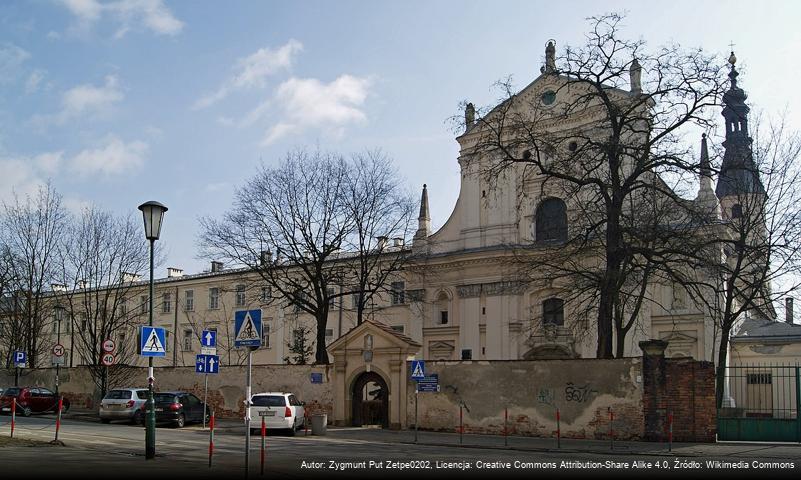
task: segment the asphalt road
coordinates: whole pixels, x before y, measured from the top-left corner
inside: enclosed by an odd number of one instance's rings
[[[795,466],[770,469],[770,476],[798,475],[801,464],[801,447],[790,446],[769,458],[760,454],[760,448],[738,449],[739,454],[726,453],[704,456],[672,456],[660,450],[653,454],[644,453],[587,451],[525,451],[494,447],[468,448],[452,445],[418,445],[406,443],[410,438],[408,431],[394,434],[365,430],[330,430],[328,437],[304,436],[302,431],[296,436],[269,435],[266,440],[266,471],[271,478],[306,478],[315,476],[418,477],[486,477],[490,475],[507,477],[564,476],[585,476],[617,466],[615,476],[671,475],[675,477],[695,473],[707,467],[707,461],[729,461],[735,465],[722,471],[727,477],[757,474],[752,462],[791,463]],[[59,438],[67,447],[0,445],[0,472],[27,473],[34,478],[56,475],[60,478],[138,478],[170,475],[176,478],[200,478],[241,477],[245,476],[244,431],[243,426],[229,426],[215,431],[215,449],[212,468],[208,466],[208,432],[195,425],[181,429],[162,427],[157,429],[156,460],[144,460],[144,427],[121,424],[105,424],[78,420],[64,420]],[[46,442],[53,439],[54,417],[49,415],[18,419],[15,437]],[[260,436],[251,436],[250,477],[260,477]],[[8,416],[0,416],[0,438],[9,435]],[[734,466],[748,464],[748,470]]]

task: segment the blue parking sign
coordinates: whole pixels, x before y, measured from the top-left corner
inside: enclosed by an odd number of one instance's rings
[[[27,363],[27,357],[26,352],[22,351],[14,351],[13,356],[13,362],[15,367],[25,368]]]

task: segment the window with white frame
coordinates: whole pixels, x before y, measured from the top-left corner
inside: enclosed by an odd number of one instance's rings
[[[183,337],[182,346],[183,351],[192,351],[193,343],[193,331],[190,329],[185,329],[183,333]]]
[[[330,308],[334,308],[335,306],[335,289],[331,287],[327,288],[328,303]]]
[[[235,302],[238,307],[244,306],[246,303],[246,298],[245,285],[241,284],[237,285],[236,284]]]
[[[261,293],[260,300],[262,303],[266,303],[270,301],[271,297],[271,288],[269,287],[262,287],[261,289]]]
[[[215,287],[211,287],[209,290],[209,294],[208,309],[213,310],[219,309],[219,288]]]
[[[183,293],[185,293],[184,304],[184,310],[187,311],[193,311],[194,309],[194,291],[192,290],[187,290]]]
[[[162,313],[170,313],[171,311],[172,300],[171,293],[169,292],[164,292],[162,295]]]

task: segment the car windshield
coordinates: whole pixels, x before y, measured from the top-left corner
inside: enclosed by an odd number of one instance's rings
[[[175,395],[166,393],[156,393],[154,396],[154,401],[158,403],[178,403]]]
[[[131,392],[127,390],[111,390],[106,394],[105,399],[114,400],[127,399],[131,399]]]
[[[20,388],[13,387],[6,389],[3,393],[3,395],[8,396],[15,396],[19,395],[20,391]]]
[[[280,407],[286,406],[285,397],[281,396],[275,396],[273,395],[269,396],[263,395],[261,396],[254,396],[252,400],[253,406]]]

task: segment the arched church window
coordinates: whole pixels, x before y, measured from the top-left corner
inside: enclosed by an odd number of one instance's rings
[[[567,240],[567,215],[565,202],[558,198],[549,198],[542,201],[537,208],[535,218],[535,235],[536,241],[563,241]]]
[[[731,209],[731,218],[741,218],[743,215],[742,205],[740,204],[734,204]]]
[[[543,307],[543,325],[555,325],[560,326],[564,325],[564,300],[557,298],[549,298],[544,301],[542,305]]]
[[[449,303],[450,299],[445,292],[440,292],[437,298],[435,312],[436,310],[436,317],[435,321],[441,325],[445,325],[449,323]]]

